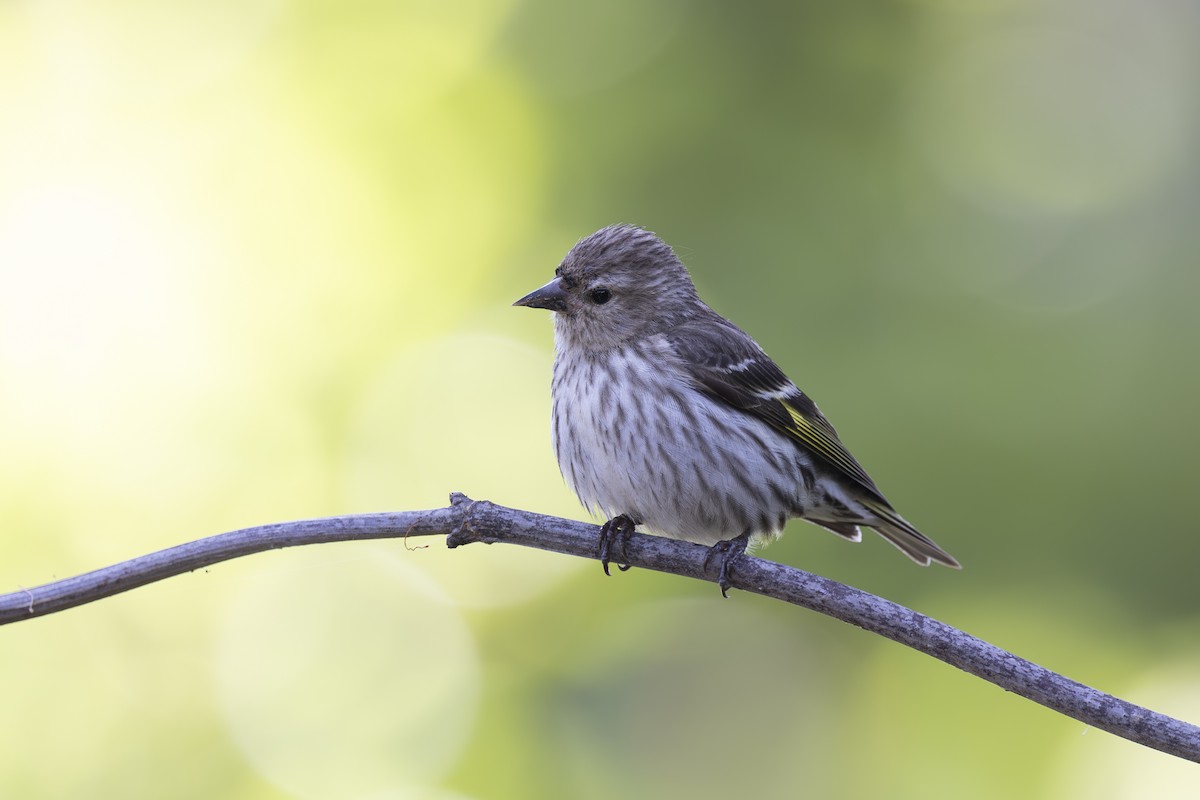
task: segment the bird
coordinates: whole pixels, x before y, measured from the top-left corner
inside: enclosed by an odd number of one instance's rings
[[[850,541],[861,542],[863,528],[871,528],[919,565],[935,563],[958,569],[959,562],[900,515],[841,441],[832,424],[753,338],[702,301],[687,269],[674,250],[655,233],[631,224],[609,225],[579,240],[562,259],[551,281],[516,301],[513,305],[553,311],[555,353],[551,379],[552,445],[564,479],[590,513],[605,515],[597,550],[605,572],[636,530],[709,546],[705,571],[715,571],[723,595],[728,596],[730,577],[741,555],[777,539],[790,519],[801,518]]]

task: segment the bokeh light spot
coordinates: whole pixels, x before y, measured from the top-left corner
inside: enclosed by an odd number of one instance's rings
[[[221,702],[230,732],[248,759],[271,781],[299,798],[368,797],[436,782],[458,756],[474,719],[479,691],[479,665],[471,634],[452,605],[430,599],[437,590],[421,573],[376,547],[365,547],[349,555],[323,551],[288,553],[287,563],[256,571],[233,599],[226,614],[220,645],[218,672]]]
[[[549,354],[502,336],[479,333],[462,333],[439,339],[415,341],[401,350],[374,379],[362,396],[350,436],[345,473],[347,502],[351,507],[376,510],[387,508],[411,509],[445,506],[451,491],[462,491],[474,498],[546,513],[580,517],[583,510],[565,487],[554,460],[550,444],[549,386],[551,365]],[[435,575],[455,600],[472,606],[521,602],[553,586],[586,562],[520,548],[472,546],[449,552],[437,543],[412,555],[415,564]]]

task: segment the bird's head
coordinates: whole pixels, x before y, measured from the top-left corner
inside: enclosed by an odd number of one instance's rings
[[[557,269],[554,280],[517,301],[513,305],[547,309],[555,312],[556,331],[567,340],[567,344],[593,350],[611,349],[656,333],[677,323],[702,306],[687,270],[671,248],[653,233],[632,225],[614,225],[602,229],[580,240],[567,254]]]

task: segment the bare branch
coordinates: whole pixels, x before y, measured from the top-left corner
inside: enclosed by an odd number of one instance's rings
[[[0,625],[33,618],[105,598],[152,582],[245,555],[292,546],[342,541],[445,535],[450,548],[474,542],[503,542],[587,558],[596,558],[597,529],[594,525],[517,510],[454,494],[451,507],[434,510],[345,516],[260,526],[208,537],[67,579],[0,596]],[[840,583],[770,561],[745,556],[735,562],[730,581],[732,587],[809,608],[904,644],[1088,725],[1175,756],[1200,763],[1200,728],[1130,703],[1071,680],[910,609]],[[707,547],[637,533],[630,540],[622,560],[634,566],[714,582],[717,570],[706,570]]]

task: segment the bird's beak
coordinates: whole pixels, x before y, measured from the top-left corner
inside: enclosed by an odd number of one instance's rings
[[[545,309],[557,312],[566,311],[566,303],[567,295],[562,286],[561,278],[557,277],[550,282],[513,303],[514,306],[520,306]]]

